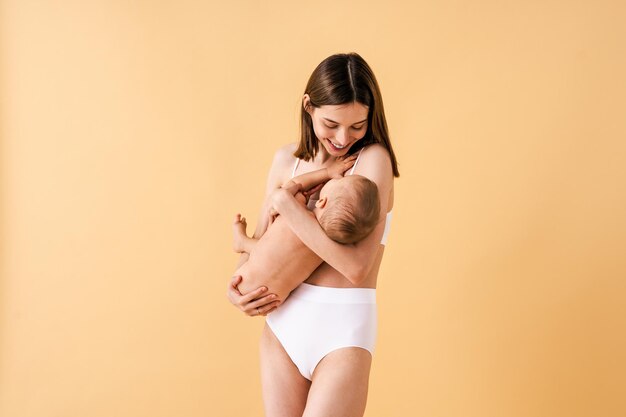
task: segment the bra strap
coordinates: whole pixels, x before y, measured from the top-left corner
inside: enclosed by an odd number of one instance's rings
[[[357,158],[349,174],[349,175],[353,175],[354,169],[355,169],[357,165],[362,152],[364,148],[361,148],[358,155],[357,154]]]
[[[291,178],[294,178],[296,170],[299,164],[300,160],[299,158],[296,158],[296,161],[293,168]]]

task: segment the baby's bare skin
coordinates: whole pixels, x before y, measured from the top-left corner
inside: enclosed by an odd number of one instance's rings
[[[289,293],[308,278],[323,262],[317,255],[298,238],[285,221],[279,215],[266,231],[259,240],[248,237],[246,233],[247,222],[238,214],[233,225],[233,248],[235,252],[245,252],[250,254],[248,260],[236,270],[234,275],[243,277],[238,287],[240,293],[245,294],[263,286],[269,288],[264,294],[275,294],[278,301],[282,302],[288,297]],[[342,192],[352,179],[351,177],[343,177],[343,173],[354,165],[355,156],[351,156],[344,159],[338,160],[329,168],[302,175],[291,180],[294,184],[302,186],[306,189],[329,180],[335,179],[326,183],[323,188],[328,196],[320,199],[313,211],[309,212],[315,219],[326,207],[320,203]],[[298,202],[306,206],[306,198],[301,192],[297,192],[294,196]]]
[[[242,280],[238,287],[241,293],[247,293],[261,286],[267,286],[268,294],[272,293],[277,295],[276,300],[284,301],[292,290],[301,284],[323,261],[297,237],[279,215],[262,237],[257,241],[252,240],[249,244],[253,246],[248,260],[234,274],[242,276]],[[234,227],[236,236],[242,230],[245,237],[245,227],[242,229],[243,223],[235,221]],[[243,249],[239,246],[234,249]]]

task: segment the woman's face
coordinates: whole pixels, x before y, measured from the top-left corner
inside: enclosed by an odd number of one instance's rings
[[[307,112],[311,115],[314,131],[316,136],[324,148],[331,156],[336,157],[346,155],[351,146],[366,135],[368,124],[368,107],[356,102],[340,105],[325,105],[318,108],[312,108]],[[308,104],[307,101],[308,95],[305,95],[304,104]]]

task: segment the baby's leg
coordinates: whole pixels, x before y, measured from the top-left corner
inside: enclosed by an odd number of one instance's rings
[[[238,214],[237,214],[234,220],[233,227],[233,250],[238,253],[244,252],[249,253],[253,250],[257,242],[257,240],[247,236],[246,231],[247,224],[245,218]]]

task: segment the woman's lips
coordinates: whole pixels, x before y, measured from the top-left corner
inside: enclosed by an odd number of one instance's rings
[[[339,148],[335,146],[331,140],[327,139],[326,139],[333,150],[338,151],[342,151],[350,147],[347,145],[343,147]]]

